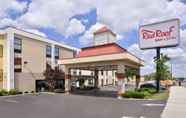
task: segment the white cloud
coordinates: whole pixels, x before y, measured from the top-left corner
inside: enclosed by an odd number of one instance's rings
[[[132,53],[143,60],[144,60],[145,63],[143,67],[141,67],[141,74],[143,75],[148,74],[154,72],[155,72],[155,65],[153,61],[153,59],[155,56],[155,50],[140,50],[139,46],[137,45],[139,44],[132,44],[132,45],[128,47],[128,51]]]
[[[66,31],[66,35],[67,37],[73,35],[79,34],[85,31],[85,26],[81,23],[82,22],[76,19],[71,19],[71,20],[68,27]]]
[[[16,21],[8,18],[4,18],[0,20],[0,28],[8,26],[17,26],[18,25]]]
[[[71,0],[47,0],[49,1],[43,0],[34,0],[29,6],[28,12],[22,16],[19,20],[21,21],[19,22],[24,22],[25,25],[28,25],[34,27],[54,28],[57,31],[62,33],[63,34],[68,26],[69,22],[69,19],[78,14],[85,13],[89,11],[88,7],[83,6],[83,2],[80,4],[75,1]],[[81,8],[80,6],[81,5]]]
[[[132,29],[136,29],[141,23],[146,23],[154,21],[168,19],[168,18],[177,17],[181,19],[182,23],[186,23],[186,5],[178,0],[174,0],[170,2],[167,0],[155,0],[151,1],[147,0],[109,0],[84,0],[82,3],[82,0],[54,0],[50,1],[42,0],[34,0],[29,4],[28,11],[23,15],[17,19],[18,22],[26,26],[33,28],[52,28],[57,31],[65,35],[65,33],[70,34],[69,32],[74,29],[69,27],[69,23],[71,18],[76,15],[88,13],[92,9],[96,8],[97,16],[97,21],[105,24],[111,28],[114,31],[119,33],[128,32]],[[20,6],[16,3],[13,3],[16,9],[23,9],[25,5]],[[78,32],[79,29],[75,26],[76,28],[72,31]],[[81,28],[80,30],[84,29],[79,25]]]
[[[13,10],[15,12],[21,13],[22,12],[26,9],[27,5],[27,2],[20,2],[16,0],[0,0],[0,18],[3,18],[8,16],[8,12],[9,10]]]
[[[106,25],[99,23],[94,24],[96,25],[92,25],[90,29],[86,31],[82,37],[80,37],[80,40],[79,40],[82,45],[89,45],[93,43],[93,33],[99,29],[105,26]]]

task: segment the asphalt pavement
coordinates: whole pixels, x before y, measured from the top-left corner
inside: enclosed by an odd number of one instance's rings
[[[119,100],[115,98],[101,97],[84,96],[78,95],[72,95],[59,94],[55,95],[42,95],[36,96],[30,95],[11,97],[6,98],[4,97],[0,97],[0,118],[160,118],[160,115],[164,108],[166,102],[164,101],[143,100],[125,99]]]

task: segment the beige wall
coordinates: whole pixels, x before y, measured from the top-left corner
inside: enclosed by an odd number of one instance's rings
[[[0,45],[3,46],[3,49],[1,51],[3,50],[3,57],[0,57],[0,69],[2,72],[0,72],[1,76],[0,74],[0,89],[3,88],[3,78],[4,80],[3,75],[2,71],[3,73],[4,68],[3,70],[4,63],[3,65],[5,56],[4,54],[4,42],[5,44],[4,40],[4,36],[2,35],[0,35]]]
[[[72,58],[73,58],[74,54],[74,52],[68,49],[60,47],[59,54],[59,59]]]
[[[39,41],[31,39],[24,37],[19,36],[22,40],[22,72],[25,73],[31,73],[29,72],[36,73],[43,73],[43,72],[46,68],[46,43]],[[24,64],[24,62],[27,62],[27,64]]]
[[[20,73],[16,73],[15,76],[15,87],[21,91],[25,92],[26,91],[30,92],[31,91],[35,91],[35,81],[38,80],[44,79],[43,73],[46,69],[46,65],[47,59],[50,63],[51,59],[52,58],[47,58],[46,55],[46,45],[50,45],[50,44],[33,39],[32,39],[18,35],[15,36],[21,39],[22,39],[22,51],[21,55],[22,61],[22,72]],[[73,51],[69,50],[68,49],[59,47],[60,48],[59,53],[59,55],[60,59],[67,58],[72,58],[73,56]],[[27,64],[24,64],[24,62],[27,62]]]
[[[16,73],[15,76],[15,88],[19,90],[20,91],[24,92],[29,91],[27,92],[35,91],[36,89],[35,83],[37,79],[38,80],[44,79],[44,78],[42,74],[43,73],[38,74],[34,73],[30,74],[32,73]]]

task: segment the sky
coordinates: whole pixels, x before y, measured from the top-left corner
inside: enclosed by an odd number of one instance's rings
[[[93,38],[93,32],[102,27],[106,26],[116,33],[117,37],[117,43],[145,61],[145,66],[141,68],[141,74],[143,75],[155,72],[155,65],[153,61],[153,57],[155,56],[155,49],[147,50],[140,50],[138,44],[138,29],[140,25],[142,25],[165,20],[173,18],[179,18],[181,23],[180,31],[181,33],[181,42],[179,46],[174,48],[169,48],[161,50],[161,52],[168,55],[172,60],[167,64],[172,66],[173,75],[177,77],[186,77],[186,0],[0,0],[0,29],[9,26],[13,26],[25,30],[29,32],[35,33],[48,38],[54,40],[79,48],[93,45],[92,44]]]

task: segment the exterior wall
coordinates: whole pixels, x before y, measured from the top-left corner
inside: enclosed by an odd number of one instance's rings
[[[94,36],[94,45],[100,45],[104,44],[108,42],[108,33],[106,32],[102,33],[101,33]]]
[[[44,79],[43,72],[45,71],[46,67],[46,47],[47,43],[35,40],[25,37],[18,35],[15,36],[19,38],[22,40],[22,51],[20,55],[21,55],[22,61],[21,63],[22,67],[22,72],[15,72],[15,88],[20,90],[21,91],[35,91],[35,80]]]
[[[59,52],[59,59],[72,58],[74,57],[74,51],[72,51],[68,49],[60,47]]]
[[[116,41],[116,36],[115,36],[111,33],[108,34],[109,39],[109,43],[117,42]]]
[[[104,86],[111,85],[115,86],[117,82],[117,79],[115,75],[116,70],[111,70],[113,71],[103,71],[103,76],[101,71],[98,72],[98,86],[101,87],[102,87],[102,83],[103,85]],[[80,75],[79,72],[81,71],[81,75],[85,76],[92,76],[92,72],[94,75],[94,72],[92,71],[86,70],[78,70],[72,69],[70,74],[73,75],[78,75],[76,76]],[[75,71],[76,74],[74,74]],[[102,82],[103,80],[103,84]]]
[[[15,78],[15,88],[18,89],[18,90],[23,92],[28,91],[28,92],[35,91],[36,89],[35,81],[37,80],[41,80],[45,78],[44,77],[42,73],[36,73],[38,74],[34,73],[16,73],[15,76],[16,80]]]
[[[47,58],[46,55],[46,45],[52,45],[45,42],[43,42],[36,40],[32,39],[18,35],[15,36],[19,38],[22,40],[22,50],[21,54],[22,62],[22,72],[15,73],[15,87],[21,91],[26,91],[30,92],[31,91],[35,91],[36,88],[35,83],[36,80],[40,80],[44,79],[43,73],[46,69],[46,64],[47,62],[51,63],[52,59],[51,58],[53,57]],[[59,53],[59,59],[68,58],[72,58],[74,53],[74,52],[65,48],[58,47],[60,48]],[[56,61],[57,63],[57,60]]]
[[[110,43],[112,43],[116,41],[116,37],[110,32],[103,32],[105,33],[100,33],[95,35],[94,38],[94,45],[100,45]]]
[[[0,46],[2,46],[1,50],[0,48],[0,53],[3,53],[1,55],[3,56],[1,57],[0,58],[0,89],[3,88],[3,72],[4,68],[3,70],[4,63],[3,65],[4,52],[3,54],[4,49],[3,51],[4,45],[4,36],[0,35]]]
[[[47,43],[42,42],[34,40],[24,37],[20,37],[22,40],[22,72],[25,73],[31,73],[29,72],[36,73],[43,73],[46,68],[46,47]],[[24,62],[27,62],[27,64],[24,64]]]
[[[101,71],[99,71],[99,75],[98,77],[99,81],[98,83],[100,88],[103,84],[103,86],[111,85],[115,86],[117,82],[117,77],[116,79],[115,74],[116,70],[111,70],[113,71],[103,71],[103,72],[103,76]]]

